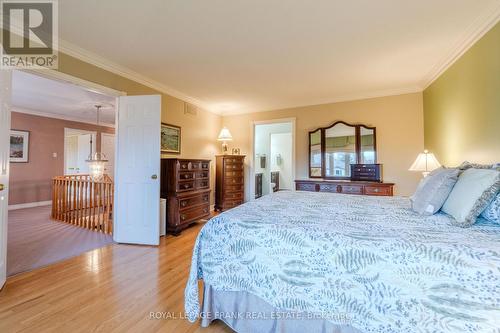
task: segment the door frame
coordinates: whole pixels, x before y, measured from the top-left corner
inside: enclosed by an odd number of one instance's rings
[[[126,92],[117,90],[109,87],[64,73],[54,69],[14,69],[16,70],[28,73],[49,79],[71,84],[75,85],[86,90],[105,95],[115,97],[115,146],[117,146],[119,138],[118,135],[119,97],[128,95]],[[113,230],[116,230],[116,218],[113,221]],[[117,166],[115,162],[114,170],[115,175],[117,172]],[[115,161],[117,160],[117,153],[115,148]],[[112,216],[116,216],[115,211]],[[115,184],[115,191],[116,189],[116,182]],[[115,209],[116,205],[112,208]]]
[[[71,128],[65,127],[64,130],[64,150],[63,154],[64,164],[64,172],[66,172],[67,168],[66,156],[67,150],[67,145],[66,140],[67,136],[70,136],[66,133],[69,131],[78,131],[80,135],[81,134],[89,134],[93,135],[93,142],[92,146],[93,152],[95,152],[97,148],[97,132],[95,131],[84,130],[75,128]]]
[[[255,158],[255,131],[256,125],[260,125],[282,123],[291,123],[292,127],[291,131],[292,135],[292,176],[295,181],[296,177],[296,117],[291,117],[289,118],[282,118],[265,120],[255,121],[251,121],[250,124],[251,129],[250,132],[250,153],[251,157],[249,160],[249,179],[248,183],[249,185],[246,190],[245,197],[246,195],[246,201],[250,201],[255,200],[255,167],[256,163]],[[294,186],[291,191],[295,191]]]

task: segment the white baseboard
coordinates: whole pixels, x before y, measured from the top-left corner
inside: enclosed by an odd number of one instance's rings
[[[44,206],[51,205],[52,203],[52,201],[50,200],[48,201],[44,201],[27,203],[11,205],[8,206],[8,210],[14,210],[26,208],[30,208]]]

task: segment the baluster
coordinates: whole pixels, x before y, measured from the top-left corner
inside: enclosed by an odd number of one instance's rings
[[[74,197],[75,203],[75,225],[78,226],[79,226],[79,216],[80,212],[79,201],[79,191],[80,181],[77,176],[76,178],[75,176],[75,186],[74,191],[75,199]]]
[[[88,229],[90,229],[90,220],[91,216],[90,207],[91,186],[90,180],[89,182],[87,178],[86,183],[86,222],[85,227]]]
[[[63,216],[62,217],[63,221],[67,222],[67,218],[66,214],[67,208],[67,201],[66,203],[67,195],[67,184],[66,186],[67,181],[65,180],[63,180],[63,208],[62,212]]]
[[[79,209],[78,218],[78,225],[81,226],[83,225],[83,191],[84,183],[80,176],[79,181],[78,192],[78,205]]]
[[[89,219],[90,217],[89,224],[89,229],[93,229],[94,223],[94,205],[93,201],[95,190],[95,184],[93,181],[89,181],[90,190],[89,193],[89,212],[90,214]]]
[[[68,186],[69,192],[69,216],[70,224],[74,224],[74,208],[73,203],[74,205],[73,196],[73,179],[70,178],[69,183],[69,188]]]

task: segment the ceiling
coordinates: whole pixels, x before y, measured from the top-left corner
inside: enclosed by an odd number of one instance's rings
[[[90,91],[76,85],[49,79],[26,72],[14,71],[12,79],[12,106],[14,111],[50,117],[66,119],[76,121],[92,123],[96,123],[96,110],[95,105],[103,105],[100,117],[101,123],[107,125],[114,124],[115,116],[114,108],[115,98]]]
[[[424,0],[412,1],[390,0],[357,0],[353,1],[325,0],[306,1],[300,0],[213,0],[209,1],[173,0],[124,1],[120,0],[67,0],[59,2],[61,49],[65,52],[87,59],[217,113],[226,114],[250,112],[421,91],[448,65],[500,18],[500,0]]]

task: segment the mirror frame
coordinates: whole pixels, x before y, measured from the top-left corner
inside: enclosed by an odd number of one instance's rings
[[[362,127],[368,130],[373,130],[374,165],[377,163],[377,156],[376,133],[376,127],[368,126],[364,124],[352,124],[342,121],[337,121],[329,126],[317,128],[308,132],[308,162],[308,170],[309,178],[333,179],[338,180],[350,180],[350,177],[325,176],[325,131],[333,127],[338,124],[343,124],[347,126],[355,128],[355,133],[356,143],[355,147],[356,153],[356,163],[360,164],[361,160],[361,127]],[[316,132],[320,129],[321,145],[321,176],[315,176],[311,175],[311,134]]]

